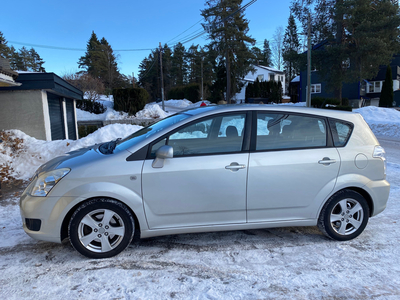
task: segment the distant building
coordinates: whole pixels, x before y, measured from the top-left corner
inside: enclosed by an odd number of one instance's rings
[[[232,99],[238,102],[245,102],[245,93],[248,82],[255,82],[257,78],[260,81],[271,81],[281,82],[283,91],[283,95],[285,95],[285,76],[284,72],[273,68],[259,65],[257,66],[252,66],[255,68],[255,72],[250,72],[243,78],[244,86],[239,93],[235,94]]]
[[[359,107],[361,104],[368,105],[378,106],[382,87],[385,79],[387,66],[380,66],[377,76],[373,78],[366,78],[360,81],[349,83],[343,83],[342,90],[342,98],[347,98],[353,107]],[[331,98],[335,97],[333,92],[328,90],[326,82],[318,70],[313,70],[311,73],[311,98],[316,97]],[[290,95],[294,98],[298,97],[298,102],[306,102],[307,80],[307,70],[301,70],[299,78],[295,77],[290,84]],[[400,107],[400,54],[398,54],[393,56],[392,60],[390,64],[392,71],[394,98],[395,106]],[[325,41],[313,47],[313,50],[324,51],[324,46],[327,42]],[[347,62],[349,69],[351,66],[351,61]]]
[[[82,100],[83,94],[84,93],[53,73],[43,73],[23,72],[17,73],[2,65],[0,72],[0,130],[18,129],[35,138],[48,141],[62,139],[77,139],[78,135],[76,117],[76,100]],[[1,64],[7,64],[3,60]]]

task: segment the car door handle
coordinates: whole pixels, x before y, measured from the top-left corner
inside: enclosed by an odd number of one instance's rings
[[[237,170],[242,169],[246,168],[246,166],[242,164],[241,165],[235,162],[231,163],[230,165],[226,166],[225,165],[225,169],[235,171],[239,171]]]
[[[329,157],[325,157],[321,160],[317,162],[320,164],[322,164],[327,166],[331,164],[336,163],[336,160],[334,159],[330,159]]]

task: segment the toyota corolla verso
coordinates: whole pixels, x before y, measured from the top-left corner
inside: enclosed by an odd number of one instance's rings
[[[362,117],[356,113],[306,108],[258,105],[204,106],[176,114],[121,139],[71,152],[50,161],[40,167],[21,197],[20,206],[24,230],[35,239],[58,242],[68,238],[75,249],[86,257],[101,258],[114,256],[126,248],[131,242],[136,231],[142,238],[164,235],[199,232],[254,229],[287,226],[318,226],[323,233],[332,239],[343,241],[355,238],[364,230],[370,217],[377,215],[385,209],[390,187],[386,179],[386,163],[385,152]]]

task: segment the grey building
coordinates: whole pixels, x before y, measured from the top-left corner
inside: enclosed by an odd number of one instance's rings
[[[82,100],[83,96],[82,92],[55,74],[53,73],[43,73],[21,72],[17,73],[18,77],[15,79],[15,72],[9,70],[14,76],[14,84],[4,85],[0,85],[0,130],[14,129],[18,129],[35,138],[48,141],[62,139],[78,139],[78,134],[76,116],[76,100]]]

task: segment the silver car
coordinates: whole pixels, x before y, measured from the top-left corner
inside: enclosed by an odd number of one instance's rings
[[[90,258],[106,258],[118,254],[130,244],[135,233],[142,238],[164,235],[199,232],[254,229],[287,226],[318,226],[323,233],[332,239],[343,241],[353,239],[362,233],[370,217],[377,215],[385,209],[389,194],[390,185],[386,180],[386,163],[385,152],[361,116],[356,113],[293,107],[257,105],[204,106],[176,114],[138,131],[122,140],[117,140],[72,152],[49,161],[38,169],[32,181],[21,196],[20,207],[24,230],[32,238],[59,243],[67,237],[78,252]]]

